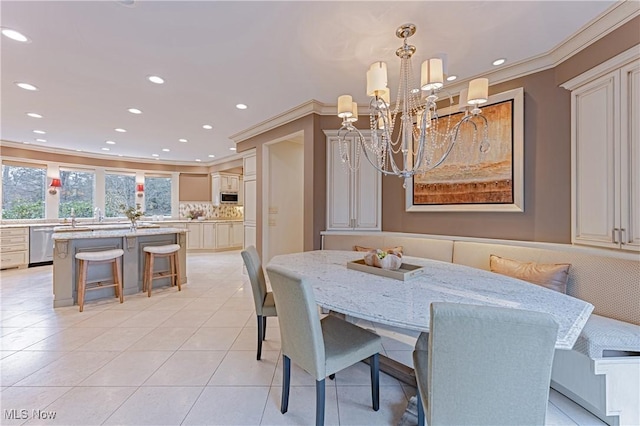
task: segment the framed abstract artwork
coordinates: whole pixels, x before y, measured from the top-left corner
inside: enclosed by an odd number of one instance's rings
[[[407,181],[406,190],[406,211],[411,212],[453,211],[498,212],[524,212],[523,151],[524,114],[523,105],[524,92],[522,88],[512,90],[490,96],[487,103],[480,105],[483,115],[488,119],[488,136],[490,148],[487,152],[481,152],[478,148],[478,141],[482,136],[482,127],[479,120],[475,140],[473,126],[466,124],[461,126],[459,135],[451,152],[441,165],[421,175],[416,175]],[[437,125],[443,128],[458,122],[462,115],[456,105],[441,112]]]

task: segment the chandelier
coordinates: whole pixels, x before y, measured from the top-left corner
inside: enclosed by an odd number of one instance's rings
[[[358,120],[357,105],[349,94],[338,97],[338,116],[343,119],[338,135],[341,159],[350,171],[358,170],[362,153],[377,170],[386,175],[395,175],[405,179],[424,174],[442,164],[452,151],[460,136],[462,126],[470,126],[472,137],[468,158],[478,152],[485,153],[491,148],[488,139],[488,121],[482,114],[479,105],[488,101],[488,79],[480,78],[470,81],[469,87],[461,92],[459,98],[459,111],[464,114],[457,122],[449,114],[448,119],[439,119],[436,103],[444,85],[443,62],[441,58],[432,58],[423,62],[421,68],[421,83],[419,87],[414,82],[411,59],[416,50],[415,46],[408,44],[407,39],[417,32],[414,24],[405,24],[396,29],[396,35],[404,40],[402,46],[395,51],[400,60],[400,80],[395,107],[391,111],[390,94],[387,84],[387,65],[383,62],[374,62],[366,73],[367,85],[367,95],[372,97],[369,103],[371,136],[367,139],[353,124]],[[348,140],[355,140],[355,147],[351,151]],[[453,107],[453,97],[448,93],[449,103]]]

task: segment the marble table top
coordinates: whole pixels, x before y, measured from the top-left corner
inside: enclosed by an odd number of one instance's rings
[[[135,231],[131,231],[129,227],[114,229],[86,230],[55,232],[52,236],[52,240],[66,240],[89,239],[101,238],[134,237],[153,235],[173,234],[180,233],[185,233],[188,231],[183,228],[157,227],[149,228],[139,228]]]
[[[278,265],[301,275],[311,282],[318,305],[331,310],[358,318],[411,330],[429,331],[430,313],[429,307],[432,302],[449,302],[493,306],[535,311],[551,314],[559,325],[556,349],[571,349],[593,309],[592,305],[581,300],[523,281],[487,271],[451,263],[405,256],[402,262],[425,267],[425,274],[404,282],[346,268],[347,261],[363,259],[363,253],[347,251],[334,251],[324,250],[275,256],[268,265]]]

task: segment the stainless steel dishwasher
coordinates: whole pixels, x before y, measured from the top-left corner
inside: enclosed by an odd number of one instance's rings
[[[53,264],[53,244],[52,235],[54,231],[54,226],[31,226],[29,236],[29,266],[33,266],[45,264]]]

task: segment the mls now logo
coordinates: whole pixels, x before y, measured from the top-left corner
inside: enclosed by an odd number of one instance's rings
[[[40,420],[53,419],[57,416],[55,411],[44,411],[35,409],[30,412],[29,410],[25,409],[12,409],[6,410],[5,408],[4,413],[4,419],[9,420],[24,420],[29,419],[31,413],[31,418]]]

